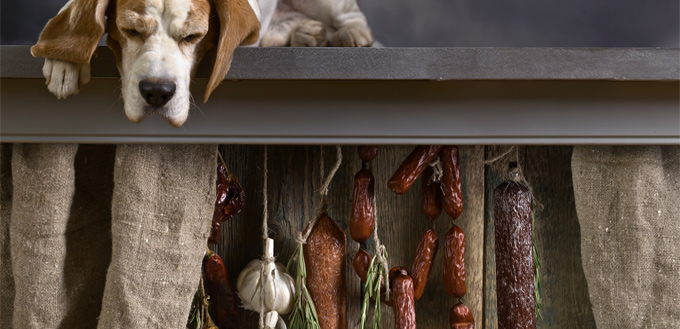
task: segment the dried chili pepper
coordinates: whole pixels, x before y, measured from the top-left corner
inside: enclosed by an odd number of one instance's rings
[[[214,244],[219,243],[222,223],[240,212],[245,202],[245,194],[243,189],[239,183],[237,178],[230,172],[226,168],[222,162],[218,160],[216,184],[216,198],[211,229],[211,233],[208,242]]]
[[[208,251],[203,261],[204,277],[205,290],[210,297],[211,309],[211,316],[213,320],[220,329],[234,329],[238,328],[238,307],[239,301],[235,294],[230,282],[227,270],[220,256],[212,251]]]

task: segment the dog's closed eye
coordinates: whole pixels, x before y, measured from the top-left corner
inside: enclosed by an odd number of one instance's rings
[[[134,29],[123,29],[124,34],[129,38],[139,38],[143,39],[143,38],[140,32]]]

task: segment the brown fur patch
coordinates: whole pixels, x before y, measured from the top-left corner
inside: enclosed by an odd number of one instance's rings
[[[49,21],[41,33],[37,44],[31,48],[32,55],[36,57],[43,57],[81,64],[88,64],[104,31],[105,15],[109,0],[74,0],[67,8]]]
[[[220,21],[220,31],[218,43],[216,59],[210,79],[204,95],[204,102],[206,102],[212,92],[223,79],[230,67],[234,50],[240,45],[247,45],[255,43],[259,38],[260,23],[247,0],[214,0],[214,4]]]

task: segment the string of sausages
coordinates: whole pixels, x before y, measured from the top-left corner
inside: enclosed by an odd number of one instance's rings
[[[434,227],[434,221],[440,216],[442,209],[455,221],[463,212],[463,200],[459,151],[456,146],[429,145],[417,146],[403,162],[388,182],[388,187],[397,194],[405,194],[412,186],[418,177],[422,176],[422,198],[421,203],[422,211]],[[382,300],[394,309],[396,329],[416,329],[415,302],[422,297],[439,244],[437,233],[434,229],[428,229],[422,236],[417,248],[410,271],[404,267],[394,267],[389,271],[388,280],[393,292],[393,300]],[[378,146],[359,146],[359,155],[362,161],[362,168],[355,177],[353,208],[350,223],[350,232],[353,239],[362,244],[353,261],[354,269],[364,282],[370,256],[363,247],[363,243],[370,235],[373,223],[372,211],[374,194],[374,179],[367,164],[377,155]],[[450,313],[450,327],[458,329],[470,329],[475,328],[471,310],[460,301],[466,293],[466,278],[464,257],[465,249],[465,234],[461,228],[454,224],[446,234],[444,246],[444,287],[447,294],[459,300]]]

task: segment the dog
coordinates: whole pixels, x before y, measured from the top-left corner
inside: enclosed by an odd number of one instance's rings
[[[90,61],[103,34],[108,31],[107,45],[113,51],[121,78],[121,88],[125,114],[130,121],[138,123],[153,113],[165,118],[173,127],[180,127],[188,118],[191,101],[189,86],[198,64],[209,50],[215,50],[215,63],[203,98],[205,103],[230,68],[233,51],[240,45],[269,46],[324,46],[328,45],[364,47],[372,45],[373,37],[365,17],[354,0],[244,0],[70,0],[42,31],[38,41],[31,49],[32,56],[45,58],[43,71],[48,89],[60,100],[78,92],[90,79]]]

